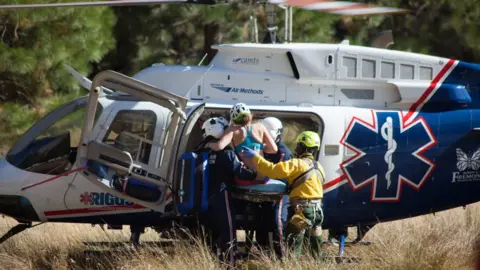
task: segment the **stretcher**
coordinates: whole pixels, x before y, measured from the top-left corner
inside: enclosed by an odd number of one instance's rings
[[[275,201],[279,201],[283,196],[288,194],[287,191],[287,186],[284,182],[274,179],[270,179],[266,182],[261,184],[243,185],[235,185],[231,195],[235,198],[254,202]]]

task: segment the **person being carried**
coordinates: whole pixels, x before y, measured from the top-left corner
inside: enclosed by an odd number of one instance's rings
[[[209,143],[205,146],[215,151],[221,150],[231,143],[237,153],[241,152],[243,146],[262,152],[259,153],[277,153],[278,149],[274,140],[264,126],[260,123],[252,124],[253,116],[246,104],[242,103],[237,103],[230,109],[230,121],[234,124],[227,129],[222,137],[218,141]]]
[[[247,147],[242,147],[242,154],[244,159],[251,159],[254,168],[260,173],[271,178],[275,178],[279,179],[286,178],[289,189],[290,206],[288,212],[289,219],[286,229],[286,237],[288,246],[296,251],[298,257],[301,253],[304,236],[308,230],[310,237],[311,250],[314,256],[318,258],[320,255],[320,247],[322,240],[322,231],[321,226],[323,222],[323,213],[321,201],[323,197],[323,183],[325,179],[325,174],[323,169],[314,157],[320,148],[320,138],[317,133],[310,131],[304,131],[296,138],[295,158],[288,161],[285,161],[274,164],[266,160],[251,149]]]
[[[204,146],[210,142],[216,142],[223,136],[224,130],[228,124],[228,120],[221,118],[210,118],[202,124],[202,131],[204,139],[196,148],[196,152],[209,152],[209,167],[208,210],[200,218],[207,229],[207,235],[211,235],[213,240],[212,250],[217,254],[216,250],[220,251],[219,259],[224,262],[233,265],[235,261],[235,254],[237,249],[236,230],[236,224],[235,220],[236,214],[235,208],[230,195],[235,176],[244,179],[256,179],[256,173],[252,170],[244,167],[231,147],[227,147],[219,151],[212,151]]]

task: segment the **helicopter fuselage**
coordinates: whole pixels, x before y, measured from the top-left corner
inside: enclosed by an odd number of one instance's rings
[[[176,114],[152,97],[113,94],[98,96],[97,115],[89,132],[83,131],[76,145],[72,145],[72,132],[48,137],[40,137],[53,124],[81,108],[92,108],[85,98],[78,100],[46,117],[25,134],[0,163],[0,211],[21,220],[92,223],[158,225],[177,216],[173,201],[179,200],[175,160],[198,140],[194,124],[213,115],[225,115],[233,104],[241,102],[247,103],[257,119],[272,116],[288,121],[306,123],[320,132],[322,143],[318,158],[325,170],[324,199],[324,229],[395,220],[465,205],[480,200],[480,153],[478,139],[480,124],[479,66],[450,59],[396,51],[339,44],[239,44],[216,46],[218,53],[208,66],[177,66],[155,65],[138,73],[134,78],[169,93],[186,98],[186,123],[176,133],[177,123],[170,119]],[[94,142],[115,147],[121,131],[133,138],[132,159],[139,169],[138,177],[157,185],[160,191],[158,198],[146,201],[110,189],[103,183],[81,169],[87,156],[75,147],[88,151],[98,146]],[[141,119],[141,128],[121,124],[132,119]],[[168,131],[179,138],[170,138]],[[50,165],[41,167],[42,160]],[[133,85],[129,94],[136,93]],[[9,203],[20,207],[8,208]]]

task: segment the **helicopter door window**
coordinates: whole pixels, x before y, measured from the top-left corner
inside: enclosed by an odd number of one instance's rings
[[[355,78],[357,75],[357,59],[352,57],[343,57],[343,66],[346,67],[347,74],[345,75],[350,78]]]
[[[152,148],[156,122],[156,115],[153,111],[145,110],[120,110],[117,114],[111,124],[109,129],[104,137],[103,142],[116,148],[130,153],[134,161],[140,162],[144,164],[148,164],[150,155]]]

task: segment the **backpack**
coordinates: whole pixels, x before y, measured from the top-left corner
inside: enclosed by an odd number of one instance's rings
[[[185,152],[180,158],[177,163],[177,179],[175,179],[178,190],[177,194],[178,198],[177,210],[182,214],[188,214],[201,212],[205,212],[208,208],[209,160],[209,152],[197,152]]]

